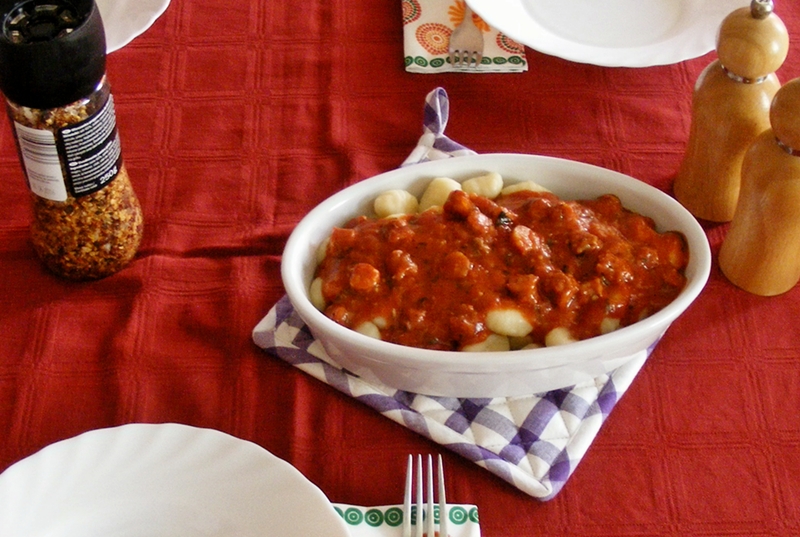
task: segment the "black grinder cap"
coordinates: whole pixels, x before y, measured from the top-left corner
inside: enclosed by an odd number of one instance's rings
[[[105,72],[106,49],[105,34],[100,14],[94,0],[0,0],[0,88],[10,102],[31,108],[46,109],[61,107],[88,96],[95,91]]]

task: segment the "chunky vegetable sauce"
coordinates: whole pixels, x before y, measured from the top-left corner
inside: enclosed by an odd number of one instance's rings
[[[544,345],[547,334],[556,328],[566,328],[573,339],[585,339],[621,326],[629,325],[667,306],[684,286],[688,252],[684,237],[678,232],[657,233],[652,220],[623,208],[618,198],[609,194],[594,200],[564,201],[549,193],[525,191],[501,196],[493,200],[460,191],[452,192],[442,209],[382,219],[359,217],[333,232],[316,276],[321,280],[325,314],[342,325],[356,329],[369,322],[380,331],[375,336],[399,344],[430,349],[457,350],[480,343],[492,333],[487,324],[487,315],[494,310],[510,309],[520,313],[531,327],[527,335],[510,337],[513,349],[528,345]]]

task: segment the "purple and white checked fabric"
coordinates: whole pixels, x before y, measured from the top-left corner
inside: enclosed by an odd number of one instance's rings
[[[553,498],[562,488],[590,446],[605,419],[643,365],[648,353],[644,352],[616,370],[586,383],[541,394],[503,398],[469,399],[427,396],[399,390],[372,382],[367,382],[343,369],[331,360],[296,313],[287,297],[283,297],[253,331],[253,339],[257,345],[319,380],[371,407],[386,417],[478,464],[524,492],[543,501]]]
[[[323,382],[371,407],[386,417],[432,440],[483,467],[527,494],[544,501],[557,495],[589,448],[605,419],[636,376],[652,349],[640,353],[618,369],[587,382],[541,394],[486,399],[437,397],[407,392],[364,380],[344,370],[329,357],[294,310],[288,298],[284,296],[254,329],[253,338],[257,345]],[[474,153],[444,136],[449,110],[448,96],[443,88],[436,88],[426,97],[424,134],[417,148],[403,165]]]
[[[406,160],[402,163],[400,167],[423,162],[474,154],[475,152],[448,138],[444,133],[449,117],[449,98],[444,88],[439,87],[430,92],[426,97],[424,109],[423,126],[423,134],[420,138],[415,148]]]

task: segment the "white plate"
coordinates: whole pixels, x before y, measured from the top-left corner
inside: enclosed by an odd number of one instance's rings
[[[305,537],[312,535],[345,537],[349,535],[346,525],[322,492],[293,467],[255,444],[235,438],[221,432],[175,424],[133,424],[93,431],[53,444],[8,468],[0,477],[0,534],[4,537],[177,537],[262,537],[266,535]]]
[[[171,0],[95,0],[103,20],[106,35],[107,53],[115,51],[125,46],[149,28],[157,18],[161,16],[168,6]]]
[[[748,0],[559,0],[554,2],[539,0],[469,0],[470,5],[485,21],[515,40],[541,52],[573,61],[604,66],[642,67],[675,63],[700,56],[714,49],[718,26],[731,11],[749,5]]]

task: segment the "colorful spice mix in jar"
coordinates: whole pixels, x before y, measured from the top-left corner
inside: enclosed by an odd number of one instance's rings
[[[8,113],[31,195],[33,213],[31,236],[34,249],[47,267],[58,275],[75,280],[99,279],[117,272],[133,259],[141,241],[143,226],[142,212],[123,161],[112,95],[105,74],[105,34],[99,12],[93,0],[25,0],[3,13],[0,35],[0,88],[6,97]]]

